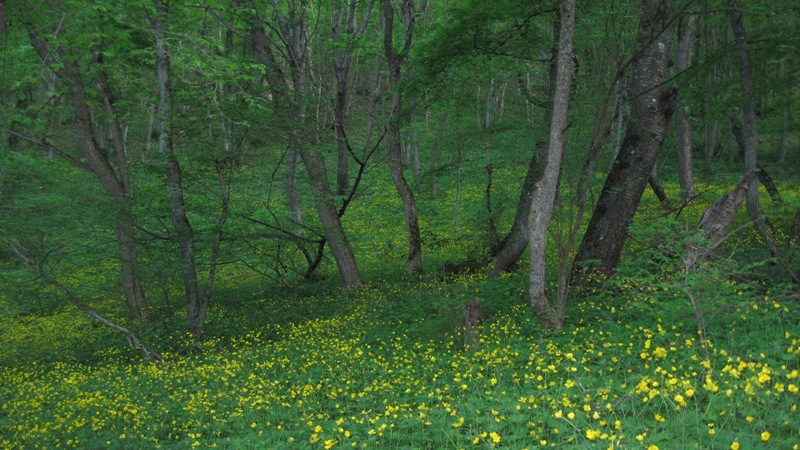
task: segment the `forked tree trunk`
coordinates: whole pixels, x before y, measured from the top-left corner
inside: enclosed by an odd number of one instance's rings
[[[531,210],[529,220],[530,269],[529,282],[529,291],[531,303],[538,320],[547,329],[560,330],[565,309],[564,302],[553,305],[547,295],[546,268],[546,248],[547,232],[552,216],[561,168],[565,141],[565,134],[567,129],[568,109],[572,80],[573,56],[572,52],[575,15],[575,0],[561,0],[561,18],[556,83],[554,96],[548,149],[542,178],[535,183],[531,200]]]
[[[308,42],[306,33],[304,11],[292,9],[288,18],[277,11],[281,38],[285,47],[282,52],[292,73],[293,91],[295,95],[290,95],[290,89],[282,70],[275,59],[271,43],[263,26],[254,22],[250,30],[250,35],[254,48],[254,52],[266,69],[266,76],[277,111],[285,118],[282,124],[288,135],[294,142],[294,147],[305,166],[315,198],[315,206],[328,244],[336,262],[343,289],[358,288],[362,283],[357,263],[343,228],[327,178],[327,169],[322,154],[309,148],[311,141],[308,137],[304,104],[305,76],[306,66],[303,60]],[[292,3],[291,8],[303,8]]]
[[[172,125],[172,92],[170,66],[170,49],[166,40],[167,34],[165,21],[170,8],[166,0],[155,0],[156,17],[152,21],[156,51],[156,77],[159,95],[158,104],[159,150],[164,160],[172,223],[178,240],[186,309],[186,316],[190,331],[196,339],[203,339],[203,325],[208,304],[200,295],[198,284],[194,252],[194,232],[185,212],[182,179],[182,170],[174,151]]]
[[[665,87],[670,40],[673,28],[674,16],[671,0],[642,0],[637,41],[640,52],[630,68],[633,75],[629,86],[632,103],[630,119],[621,147],[606,180],[573,265],[572,285],[589,282],[589,275],[598,272],[603,276],[610,276],[618,264],[627,235],[627,229],[635,213],[667,133],[668,124],[675,108],[676,91]]]
[[[384,49],[389,68],[389,83],[388,87],[391,92],[391,110],[388,134],[388,148],[390,169],[393,182],[403,202],[409,251],[408,258],[408,272],[413,273],[420,273],[422,269],[422,254],[421,241],[415,197],[403,174],[402,145],[400,127],[400,118],[402,107],[402,97],[398,84],[400,80],[402,66],[408,54],[412,40],[414,27],[413,6],[413,0],[405,0],[403,7],[405,13],[410,10],[411,14],[404,14],[407,18],[403,49],[399,52],[394,48],[393,39],[395,12],[391,0],[383,0],[384,24]]]
[[[100,150],[93,126],[84,83],[79,69],[67,49],[60,47],[55,50],[51,49],[33,28],[29,33],[32,45],[43,61],[47,63],[52,60],[52,54],[59,54],[61,66],[51,66],[51,69],[69,90],[74,111],[74,122],[84,156],[91,170],[99,180],[105,191],[114,200],[116,237],[123,293],[131,316],[137,319],[147,319],[147,303],[142,287],[138,267],[137,249],[134,231],[134,222],[130,194],[130,181],[127,170],[127,162],[124,157],[124,149],[117,148],[117,163],[120,176],[115,171],[107,155]],[[110,101],[110,92],[106,83],[104,93],[112,120],[116,121]],[[104,73],[100,71],[99,80],[102,84],[105,80]],[[122,138],[118,129],[114,140]]]

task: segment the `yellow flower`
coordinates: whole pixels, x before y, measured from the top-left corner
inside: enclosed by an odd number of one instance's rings
[[[739,441],[735,441],[731,443],[730,448],[732,450],[739,450],[740,448],[740,444],[737,442]]]
[[[771,437],[771,434],[767,431],[765,431],[761,433],[761,440],[765,442],[769,441]]]
[[[647,447],[647,450],[659,450],[659,447],[653,444],[652,444]]]
[[[594,440],[602,433],[598,430],[597,430],[590,429],[586,430],[586,435],[587,439],[592,440]]]
[[[501,436],[496,432],[491,432],[489,435],[492,441],[492,442],[496,444],[500,442],[501,438]]]

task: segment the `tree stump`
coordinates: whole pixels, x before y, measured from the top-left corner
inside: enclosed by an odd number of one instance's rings
[[[470,348],[474,348],[478,346],[480,342],[481,327],[483,323],[483,319],[480,300],[473,296],[465,311],[465,322],[464,345]]]

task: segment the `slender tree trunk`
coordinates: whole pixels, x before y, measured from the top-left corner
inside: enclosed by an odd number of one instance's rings
[[[739,0],[730,0],[730,16],[740,73],[740,78],[743,104],[744,142],[744,151],[745,173],[757,168],[757,143],[756,114],[754,102],[753,80],[748,51],[747,39]],[[775,240],[773,236],[772,227],[765,215],[761,206],[758,181],[754,181],[748,188],[746,197],[748,213],[752,222],[773,251],[775,247]]]
[[[438,193],[438,188],[436,180],[437,160],[437,156],[441,143],[442,136],[444,132],[444,128],[448,119],[446,112],[441,119],[439,129],[435,137],[431,150],[431,154],[429,164],[429,181],[431,197],[436,197]]]
[[[674,16],[671,0],[642,0],[641,4],[638,40],[640,52],[631,67],[633,76],[629,85],[632,103],[630,120],[619,152],[608,175],[573,265],[572,282],[580,284],[589,281],[588,275],[596,271],[605,276],[610,276],[617,266],[627,235],[627,229],[634,215],[666,135],[669,121],[675,108],[676,91],[665,87],[670,40],[673,28]]]
[[[691,110],[684,98],[680,103],[676,114],[676,139],[679,169],[679,181],[682,198],[692,198],[695,194],[693,170],[692,145],[692,135]],[[679,75],[689,69],[695,44],[700,22],[695,16],[688,16],[681,23],[677,56],[677,70]]]
[[[390,169],[393,182],[403,202],[409,250],[408,261],[408,272],[413,273],[420,273],[422,269],[422,252],[415,197],[403,174],[402,148],[400,126],[400,119],[402,107],[402,96],[398,84],[400,80],[402,66],[408,54],[412,39],[414,26],[413,9],[413,0],[405,0],[403,7],[404,11],[412,11],[412,14],[405,14],[407,18],[405,33],[404,46],[400,53],[395,50],[393,42],[394,20],[395,12],[391,0],[383,0],[384,22],[384,48],[389,68],[389,89],[391,93],[391,111],[388,134],[388,148]]]
[[[170,66],[170,51],[166,38],[166,17],[169,12],[168,0],[154,0],[156,15],[152,22],[156,49],[156,77],[159,95],[158,109],[159,149],[164,160],[172,222],[177,236],[180,250],[180,258],[186,306],[186,316],[190,331],[196,339],[203,339],[203,325],[207,308],[205,300],[201,298],[198,286],[194,250],[194,232],[185,212],[182,179],[182,170],[174,151],[172,124],[172,92]]]
[[[101,151],[96,138],[84,84],[78,67],[65,48],[60,47],[54,52],[38,34],[35,30],[31,29],[29,33],[32,45],[44,62],[51,61],[51,54],[56,53],[61,59],[60,67],[50,67],[56,75],[68,88],[71,96],[74,113],[74,122],[82,149],[89,166],[100,182],[107,194],[114,200],[116,237],[123,292],[127,306],[132,316],[137,319],[147,319],[147,304],[138,271],[138,262],[130,190],[131,183],[127,170],[127,162],[124,157],[124,149],[117,152],[117,162],[121,177],[117,175],[107,155]],[[99,81],[101,85],[105,82],[105,91],[100,93],[106,96],[106,101],[110,102],[110,95],[104,73],[100,71]],[[111,102],[107,104],[107,108],[111,108]],[[111,120],[116,120],[115,116],[111,115]],[[121,139],[121,133],[116,138]]]
[[[368,0],[361,22],[356,29],[356,14],[357,0],[348,0],[344,28],[347,36],[343,37],[340,32],[341,24],[342,6],[339,0],[334,0],[332,4],[331,17],[332,35],[333,41],[340,45],[340,49],[335,49],[333,55],[333,64],[336,80],[336,96],[333,109],[335,134],[336,134],[338,154],[337,165],[337,190],[339,195],[344,195],[349,189],[350,184],[349,177],[349,165],[350,157],[346,131],[346,114],[349,74],[352,62],[352,53],[355,48],[353,43],[364,31],[370,16],[373,0]],[[349,39],[349,42],[343,42],[343,39]]]
[[[547,294],[546,269],[546,244],[547,232],[553,212],[563,156],[572,78],[573,58],[572,52],[575,15],[575,0],[561,0],[561,20],[556,80],[548,149],[542,178],[535,183],[531,200],[529,223],[530,269],[529,284],[530,300],[539,322],[547,329],[560,330],[565,309],[565,304],[552,305]]]

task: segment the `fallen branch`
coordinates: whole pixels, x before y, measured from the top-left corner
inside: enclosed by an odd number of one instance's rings
[[[80,301],[76,295],[55,279],[44,272],[41,265],[35,263],[26,255],[22,251],[16,244],[10,242],[10,248],[19,258],[22,262],[35,271],[38,276],[47,283],[54,287],[60,292],[74,305],[79,309],[91,317],[97,320],[104,325],[124,335],[131,347],[139,349],[148,361],[157,362],[163,361],[159,353],[148,348],[128,329],[104,317],[82,301]]]

